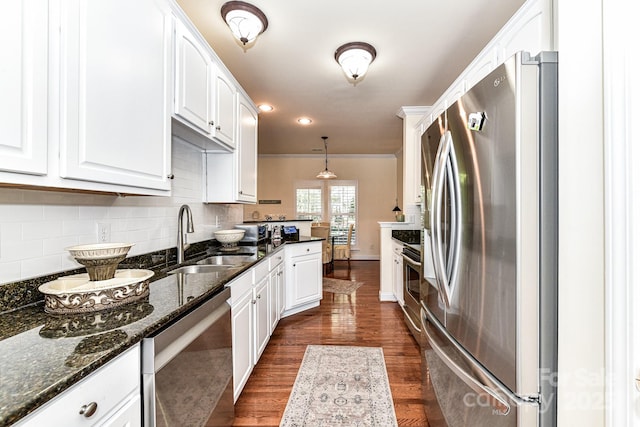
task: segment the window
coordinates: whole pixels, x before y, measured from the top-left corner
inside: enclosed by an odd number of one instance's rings
[[[346,244],[347,234],[348,234],[349,224],[356,224],[356,209],[357,205],[356,188],[356,184],[339,184],[337,181],[336,184],[329,183],[330,189],[329,207],[331,228],[331,235],[335,237],[335,244]],[[352,234],[351,245],[355,245],[355,228]]]
[[[311,219],[315,221],[322,221],[322,189],[320,186],[315,188],[296,188],[296,217],[299,219]]]
[[[335,180],[333,181],[298,181],[295,186],[296,218],[301,219],[310,219],[321,222],[330,222],[330,236],[335,236],[334,240],[335,244],[345,244],[350,224],[357,224],[357,181],[343,180]],[[354,228],[351,241],[353,247],[356,243],[356,229]]]

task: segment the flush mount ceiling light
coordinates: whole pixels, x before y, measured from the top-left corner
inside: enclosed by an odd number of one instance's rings
[[[230,1],[223,4],[221,11],[221,15],[231,30],[235,37],[245,45],[255,40],[257,36],[266,30],[268,26],[268,20],[262,11],[256,7],[248,3],[241,1]]]
[[[305,117],[297,119],[297,122],[302,125],[308,125],[312,123],[312,120],[308,118]]]
[[[266,112],[270,112],[274,110],[274,107],[270,105],[266,104],[262,104],[258,105],[258,107],[261,111]]]
[[[327,136],[323,136],[320,138],[322,138],[324,142],[325,156],[325,170],[321,171],[316,177],[318,179],[334,179],[338,177],[332,172],[328,170],[328,160],[327,145],[327,141],[328,137]]]
[[[367,43],[363,42],[350,42],[341,46],[335,51],[334,58],[342,68],[348,78],[353,79],[354,82],[365,74],[369,66],[376,59],[376,51],[374,47]]]

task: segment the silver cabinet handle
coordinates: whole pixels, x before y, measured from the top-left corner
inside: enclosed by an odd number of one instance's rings
[[[220,126],[216,126],[215,128],[218,132],[219,130],[220,132],[221,128]]]
[[[174,179],[175,175],[174,177],[174,174],[171,174],[167,175],[167,178],[170,179]]]
[[[92,416],[96,411],[98,406],[96,402],[91,402],[91,403],[84,405],[80,408],[79,414],[85,416],[83,417],[88,418]]]
[[[215,125],[214,124],[214,121],[209,121],[208,125],[209,124],[211,126]]]
[[[254,299],[253,301],[252,299],[252,304],[256,304],[257,301]]]
[[[261,299],[261,295],[260,293],[257,297],[257,299]]]

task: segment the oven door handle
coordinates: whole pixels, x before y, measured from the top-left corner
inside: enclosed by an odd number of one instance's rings
[[[418,268],[418,270],[421,266],[421,263],[415,261],[404,254],[401,254],[404,261],[414,267]]]

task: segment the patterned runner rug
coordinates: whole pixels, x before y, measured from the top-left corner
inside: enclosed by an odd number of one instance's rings
[[[308,345],[279,427],[351,426],[391,427],[397,425],[382,349],[378,347],[328,346]]]
[[[323,290],[329,292],[340,294],[344,294],[349,295],[360,287],[365,283],[361,282],[339,279],[329,278],[324,277],[323,280]]]

